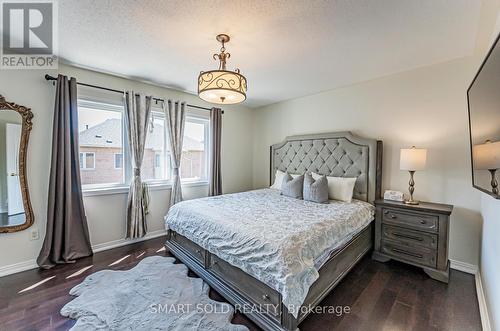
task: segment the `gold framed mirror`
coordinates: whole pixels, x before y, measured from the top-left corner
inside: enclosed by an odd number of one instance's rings
[[[6,101],[4,97],[0,94],[0,233],[21,231],[31,226],[35,222],[30,199],[26,170],[27,151],[30,133],[32,128],[32,123],[33,113],[29,108]]]

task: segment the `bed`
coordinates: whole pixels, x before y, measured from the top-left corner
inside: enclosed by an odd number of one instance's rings
[[[264,189],[182,202],[172,207],[166,217],[167,237],[166,245],[171,252],[237,308],[265,330],[297,330],[299,323],[311,312],[308,308],[316,306],[373,246],[373,202],[380,194],[382,146],[380,141],[357,137],[347,132],[287,137],[284,142],[270,146],[270,179],[272,184],[276,170],[294,173],[314,172],[325,175],[356,178],[353,202],[330,201],[325,205],[281,196],[278,190]]]

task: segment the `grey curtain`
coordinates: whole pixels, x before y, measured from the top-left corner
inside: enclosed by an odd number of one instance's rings
[[[212,108],[210,112],[210,130],[211,134],[210,147],[210,163],[209,186],[209,196],[214,196],[222,194],[221,162],[221,141],[222,119],[222,110],[219,108]]]
[[[78,127],[77,94],[77,86],[75,78],[70,79],[66,76],[59,75],[57,81],[53,122],[52,152],[49,185],[47,213],[47,223],[45,236],[42,248],[37,260],[38,265],[42,268],[47,269],[59,264],[72,263],[78,258],[92,255],[91,245],[82,196],[79,160]]]
[[[172,100],[168,100],[164,105],[165,119],[168,133],[170,149],[170,158],[172,173],[172,184],[170,204],[171,206],[178,202],[182,201],[182,193],[180,175],[179,171],[181,162],[183,139],[185,123],[185,103],[173,102]]]
[[[141,94],[137,94],[133,91],[128,91],[125,95],[125,99],[124,106],[128,138],[130,149],[130,156],[132,167],[132,177],[128,197],[127,214],[127,231],[126,238],[137,238],[145,236],[147,232],[146,214],[141,175],[141,169],[144,153],[147,132],[151,111],[151,105],[152,97]]]

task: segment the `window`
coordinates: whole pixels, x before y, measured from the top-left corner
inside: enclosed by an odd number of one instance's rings
[[[186,119],[181,160],[181,167],[180,172],[181,178],[185,181],[205,181],[207,177],[207,161],[208,125],[209,122],[207,118],[187,116]],[[146,141],[142,170],[142,176],[144,180],[149,181],[167,180],[170,179],[170,151],[167,142],[167,134],[165,120],[163,112],[157,111],[153,111],[151,121],[149,125]]]
[[[207,178],[208,152],[208,126],[209,122],[207,118],[191,117],[187,117],[186,119],[183,143],[180,174],[182,179],[185,181],[205,181]]]
[[[148,126],[141,173],[142,173],[142,179],[146,181],[164,181],[169,179],[169,171],[165,165],[170,165],[166,161],[167,154],[166,151],[167,150],[166,137],[165,120],[163,112],[158,109],[152,111],[150,122]]]
[[[98,189],[112,187],[122,187],[128,184],[132,175],[127,137],[125,130],[125,123],[123,106],[97,102],[81,99],[78,103],[79,127],[79,140],[80,162],[82,185],[84,189]],[[203,182],[207,180],[208,157],[209,123],[208,117],[204,114],[189,113],[186,118],[180,174],[182,182]],[[148,124],[141,175],[144,182],[157,184],[168,183],[171,177],[170,156],[168,141],[168,134],[163,111],[157,107],[152,110],[151,120]]]
[[[123,154],[121,153],[115,153],[114,155],[114,159],[115,169],[122,169],[123,167]]]
[[[84,170],[94,170],[95,168],[95,153],[91,152],[83,152],[85,153],[80,153],[80,161],[79,159],[80,164],[80,168]]]
[[[79,100],[78,108],[79,126],[79,139],[80,165],[82,170],[95,170],[93,171],[81,171],[82,184],[86,189],[95,186],[105,186],[125,183],[123,151],[124,140],[123,133],[123,107],[84,100]]]

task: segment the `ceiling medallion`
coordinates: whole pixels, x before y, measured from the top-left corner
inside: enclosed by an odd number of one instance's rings
[[[226,62],[230,57],[230,53],[226,53],[225,43],[229,42],[230,38],[227,34],[219,34],[216,38],[222,45],[220,50],[220,54],[214,54],[213,58],[219,61],[219,66],[218,70],[205,71],[200,72],[198,79],[198,94],[200,98],[208,102],[218,104],[235,104],[243,102],[246,98],[247,84],[246,78],[240,74],[240,70],[230,71],[226,70]]]

